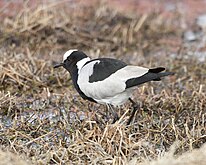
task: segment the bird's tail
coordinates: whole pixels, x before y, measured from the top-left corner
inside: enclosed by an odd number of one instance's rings
[[[172,72],[161,72],[165,70],[166,69],[162,67],[158,67],[158,68],[149,69],[149,73],[154,73],[155,77],[156,77],[158,78],[154,78],[153,81],[160,81],[161,79],[161,77],[170,76],[168,75],[173,75],[176,73]]]
[[[162,67],[158,67],[158,68],[149,69],[148,73],[147,73],[140,77],[130,79],[126,81],[126,88],[129,88],[135,86],[151,81],[160,81],[161,79],[161,77],[170,76],[168,75],[173,75],[176,73],[172,72],[161,72],[165,70],[166,69]]]

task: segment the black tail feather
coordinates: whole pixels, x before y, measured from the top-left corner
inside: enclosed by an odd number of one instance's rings
[[[155,68],[149,69],[149,72],[154,73],[158,73],[164,71],[166,69],[163,67],[157,67],[159,68]]]
[[[159,67],[160,68],[149,69],[149,72],[142,76],[137,78],[133,78],[126,81],[126,88],[128,88],[142,84],[146,82],[153,81],[160,81],[161,79],[161,77],[170,76],[168,75],[173,75],[176,73],[172,72],[160,72],[166,69],[165,68]]]
[[[172,72],[161,72],[163,73],[157,73],[157,74],[159,77],[163,77],[171,75],[174,75],[176,73]]]
[[[156,78],[156,79],[151,80],[153,81],[160,81],[162,79],[160,78]]]

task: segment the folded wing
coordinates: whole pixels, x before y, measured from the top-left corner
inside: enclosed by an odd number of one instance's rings
[[[161,72],[165,70],[165,68],[160,67],[158,68],[150,69],[142,67],[134,66],[127,65],[121,61],[113,59],[107,59],[103,58],[105,59],[99,59],[90,61],[83,66],[79,73],[77,83],[82,92],[88,97],[90,97],[97,101],[110,98],[125,92],[129,88],[142,84],[149,81],[159,81],[161,77],[167,76],[175,73],[167,72]]]
[[[104,99],[115,96],[125,91],[127,87],[126,82],[131,79],[143,76],[145,74],[149,71],[149,69],[141,67],[133,66],[129,66],[124,63],[121,61],[113,59],[99,59],[97,60],[93,60],[89,62],[83,67],[79,73],[78,79],[77,82],[81,90],[86,96],[91,97],[97,100]]]

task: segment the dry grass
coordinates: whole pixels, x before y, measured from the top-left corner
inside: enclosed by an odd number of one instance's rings
[[[206,160],[206,146],[205,144],[199,149],[195,149],[190,152],[185,153],[181,155],[175,156],[174,155],[175,149],[176,149],[175,145],[172,146],[170,151],[167,153],[162,154],[158,159],[158,160],[155,161],[145,162],[140,165],[163,165],[167,164],[174,165],[184,165],[182,164],[193,165],[197,164],[200,165],[204,165]]]
[[[0,160],[4,159],[5,155],[11,155],[5,149],[18,155],[23,155],[27,160],[36,164],[156,164],[180,164],[200,164],[205,162],[205,155],[206,127],[206,86],[206,63],[200,62],[195,57],[187,55],[194,52],[198,42],[188,46],[188,43],[184,43],[181,38],[183,31],[180,26],[182,17],[178,12],[174,13],[174,18],[165,20],[159,12],[141,16],[120,14],[101,4],[86,8],[79,6],[75,9],[69,7],[63,3],[47,5],[40,5],[33,9],[28,8],[26,4],[20,13],[14,18],[5,17],[2,21],[1,31],[0,66],[0,141],[3,151],[0,152]],[[71,48],[78,48],[85,51],[93,58],[101,56],[115,57],[131,64],[147,66],[166,66],[168,70],[176,72],[176,76],[165,79],[161,82],[156,82],[144,85],[135,92],[134,98],[141,103],[141,107],[135,118],[134,122],[129,127],[124,123],[128,120],[130,104],[126,105],[120,109],[119,113],[123,115],[119,122],[112,124],[107,123],[109,116],[105,116],[105,107],[82,100],[74,90],[68,75],[63,69],[53,70],[53,63],[61,60],[63,52]],[[18,158],[12,154],[7,160],[14,164]],[[178,140],[178,145],[170,150],[172,144]],[[202,149],[193,150],[202,146]],[[156,161],[152,159],[161,158]]]
[[[21,158],[18,156],[12,153],[7,151],[7,152],[0,150],[0,161],[1,159],[0,165],[26,165],[31,163],[27,160],[27,161],[22,158]]]

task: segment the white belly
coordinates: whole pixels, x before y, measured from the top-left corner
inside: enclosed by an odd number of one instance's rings
[[[94,100],[101,104],[110,104],[114,106],[118,106],[124,104],[131,96],[134,90],[134,88],[129,88],[131,89],[127,89],[123,92],[112,97],[108,97],[100,100],[101,99],[96,99]]]

